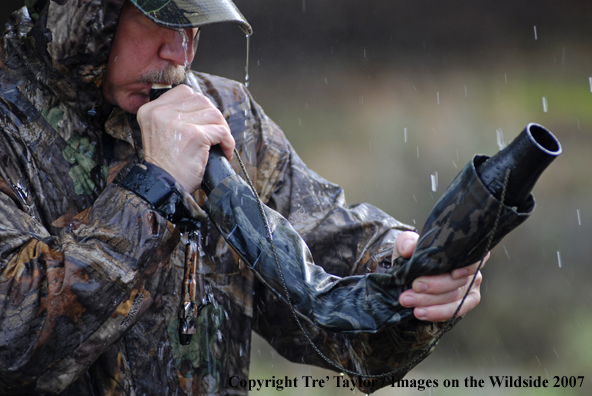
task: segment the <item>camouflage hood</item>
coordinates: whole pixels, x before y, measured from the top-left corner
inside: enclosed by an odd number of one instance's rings
[[[32,79],[46,86],[63,102],[86,113],[94,107],[100,107],[102,102],[101,85],[122,8],[126,0],[25,0],[26,7],[11,17],[9,29],[12,33],[13,41],[6,44],[18,50],[24,63],[29,65]],[[251,34],[253,30],[231,1],[205,1],[198,6],[190,2],[168,1],[165,7],[156,7],[162,2],[152,1],[133,1],[151,20],[164,26],[163,20],[180,19],[182,27],[222,22],[236,22],[246,33]],[[173,8],[176,14],[168,15],[163,11]],[[190,6],[193,8],[185,12],[179,10]],[[177,27],[168,22],[167,27]],[[192,17],[186,15],[198,15]]]
[[[95,106],[100,105],[102,99],[101,84],[121,10],[125,0],[95,0],[85,1],[63,0],[27,0],[26,7],[11,16],[8,39],[5,45],[19,53],[21,63],[29,66],[29,81],[35,82],[48,89],[63,102],[86,113]]]

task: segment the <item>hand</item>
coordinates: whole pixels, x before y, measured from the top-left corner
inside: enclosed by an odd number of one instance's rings
[[[220,144],[225,155],[231,160],[235,143],[227,123],[221,113],[208,98],[184,85],[179,85],[155,100],[144,105],[138,110],[137,117],[142,133],[142,138],[145,160],[165,170],[191,194],[198,189],[201,184],[211,145]]]
[[[414,307],[414,314],[417,319],[435,322],[445,321],[451,318],[463,298],[480,263],[476,263],[469,266],[457,269],[445,274],[429,276],[422,276],[414,280],[411,289],[407,290],[400,295],[399,302],[406,307]],[[419,236],[412,232],[403,232],[397,237],[393,253],[394,257],[402,256],[406,258],[411,257]],[[459,312],[459,316],[464,315],[477,306],[480,301],[480,285],[482,281],[482,276],[479,272],[471,289]],[[489,252],[484,260],[489,259]]]

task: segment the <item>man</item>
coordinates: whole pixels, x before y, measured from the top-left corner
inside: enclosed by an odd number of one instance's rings
[[[240,84],[214,76],[183,72],[192,61],[199,25],[225,19],[192,20],[195,14],[180,12],[175,1],[158,3],[154,14],[140,7],[156,3],[118,0],[36,0],[11,16],[0,55],[0,242],[0,394],[247,394],[229,382],[232,377],[248,378],[251,330],[257,331],[280,353],[291,360],[332,368],[311,349],[284,301],[249,270],[220,236],[210,220],[201,220],[203,267],[208,297],[213,303],[204,308],[196,321],[197,332],[188,346],[179,345],[178,316],[183,281],[186,237],[180,234],[175,210],[146,201],[147,197],[132,188],[129,175],[136,171],[169,187],[168,195],[197,217],[192,194],[200,203],[204,198],[200,188],[210,146],[219,144],[230,159],[235,145],[264,202],[290,220],[311,249],[315,262],[339,277],[380,270],[399,255],[410,256],[417,238],[408,228],[370,205],[346,206],[342,190],[306,168],[279,130]],[[330,334],[305,322],[306,329],[322,352],[345,367],[369,375],[391,371],[417,357],[455,310],[476,269],[475,265],[443,275],[419,278],[400,296],[401,305],[413,307],[416,318],[373,334]],[[221,8],[223,16],[248,26],[230,2],[194,0],[194,4]],[[178,86],[150,103],[148,93],[153,82]],[[479,301],[480,273],[460,314],[474,308]]]

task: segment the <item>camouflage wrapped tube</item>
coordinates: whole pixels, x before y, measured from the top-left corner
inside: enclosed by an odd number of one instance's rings
[[[398,299],[403,290],[411,288],[411,282],[419,276],[442,274],[478,261],[506,235],[528,218],[534,207],[534,200],[531,195],[524,206],[527,212],[521,213],[497,200],[483,184],[476,173],[475,164],[485,161],[488,157],[476,156],[461,172],[438,201],[426,223],[413,256],[408,260],[397,258],[395,267],[386,273],[375,273],[342,278],[327,273],[314,263],[308,248],[300,236],[282,216],[268,207],[264,208],[271,234],[269,235],[255,195],[244,181],[237,176],[228,177],[212,192],[206,204],[206,210],[227,241],[267,285],[285,298],[287,293],[296,310],[322,329],[335,332],[375,332],[386,326],[396,324],[413,317],[413,311],[400,305]]]
[[[401,266],[392,271],[399,285],[410,284],[416,278],[423,275],[433,275],[445,273],[477,262],[506,235],[526,220],[534,210],[535,205],[534,198],[530,195],[520,209],[504,205],[492,194],[482,182],[477,174],[476,165],[483,163],[489,157],[483,156],[475,156],[456,177],[435,205],[423,228],[415,250],[411,258],[407,260],[399,258],[395,262]]]
[[[217,226],[226,240],[262,281],[284,298],[286,290],[297,312],[308,318],[317,326],[326,330],[336,332],[374,332],[386,326],[399,323],[403,317],[400,312],[405,312],[405,318],[413,311],[400,305],[398,299],[404,289],[395,283],[395,279],[391,274],[379,273],[342,277],[331,275],[313,263],[312,256],[306,244],[285,218],[264,205],[265,219],[260,211],[258,200],[244,180],[235,175],[227,178],[211,193],[206,204],[206,211]],[[269,237],[265,220],[270,227],[271,237]],[[277,253],[277,262],[273,252]]]

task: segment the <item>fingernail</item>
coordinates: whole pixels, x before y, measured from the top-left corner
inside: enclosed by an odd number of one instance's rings
[[[425,292],[428,290],[428,287],[426,283],[422,282],[416,282],[415,287],[413,288],[415,291],[420,293]]]
[[[402,301],[402,305],[409,307],[414,305],[415,301],[415,298],[411,296],[403,296]]]
[[[427,316],[427,311],[424,309],[415,309],[414,312],[414,314],[416,317],[417,318],[421,320],[421,319],[425,319]]]
[[[408,240],[403,244],[402,248],[403,252],[402,253],[404,254],[411,253],[412,249],[412,247],[415,243],[416,242],[412,240]]]

